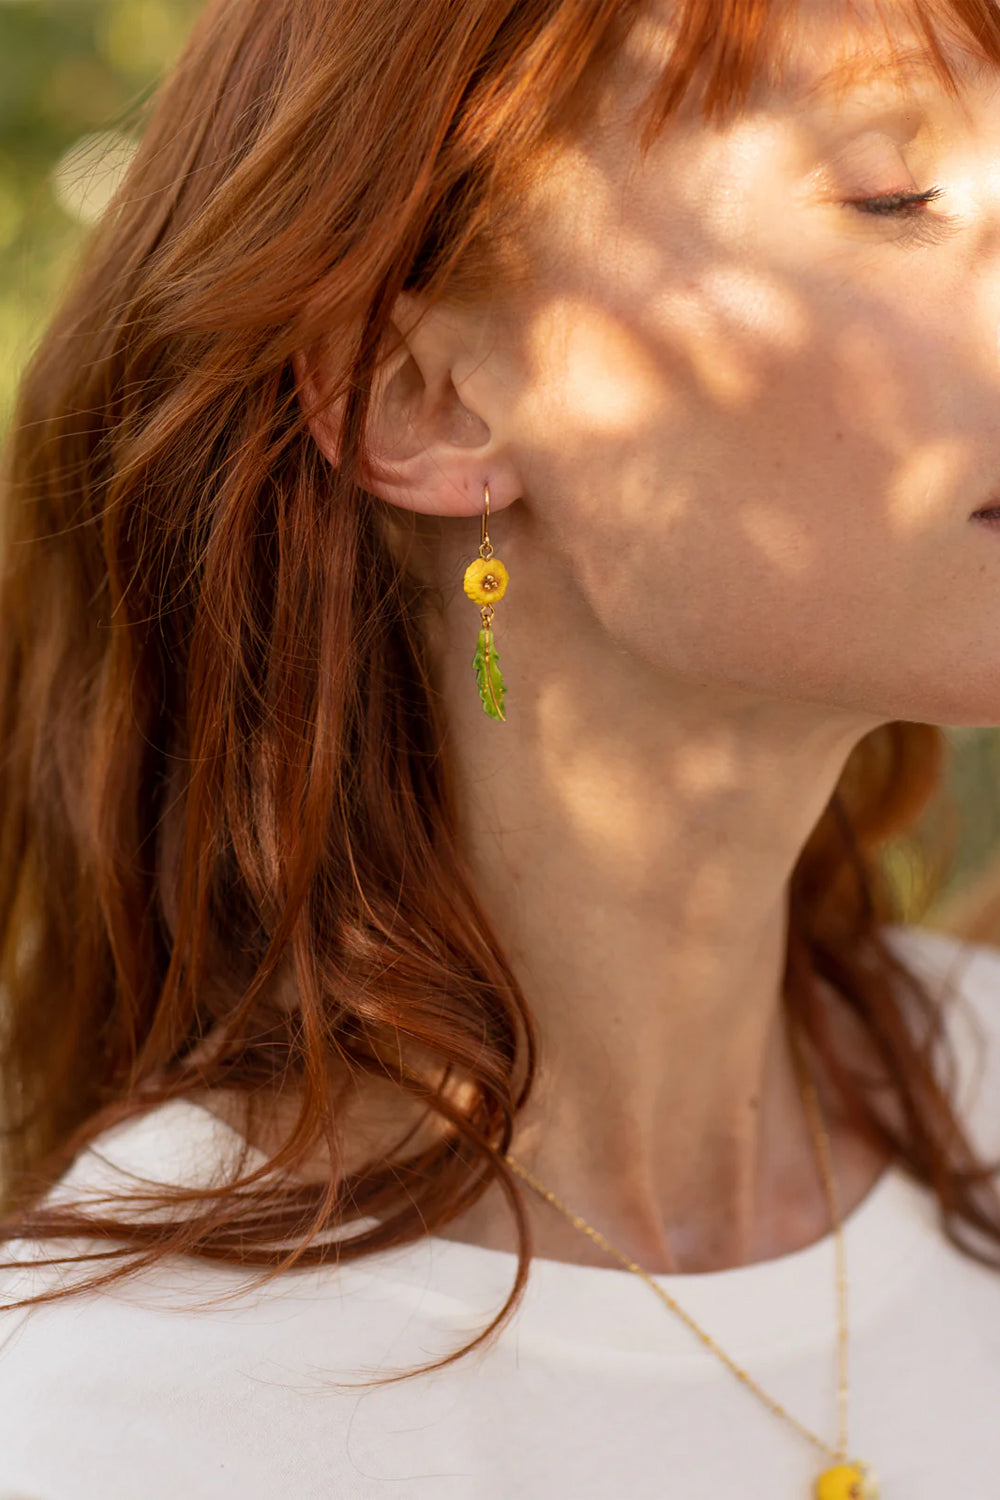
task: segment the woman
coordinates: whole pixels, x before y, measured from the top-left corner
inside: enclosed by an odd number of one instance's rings
[[[7,543],[0,638],[3,982],[7,1006],[2,1484],[39,1500],[196,1496],[465,1497],[990,1496],[1000,1448],[988,1397],[1000,1394],[1000,1211],[996,1191],[1000,954],[904,925],[878,872],[881,846],[912,823],[938,783],[943,725],[1000,723],[1000,439],[1000,89],[1000,17],[987,0],[786,6],[701,0],[214,0],[156,99],[132,164],[24,378],[6,463]]]

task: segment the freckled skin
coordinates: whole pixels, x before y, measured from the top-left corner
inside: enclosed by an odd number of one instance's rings
[[[627,112],[652,74],[655,38],[621,75],[586,141],[544,173],[529,215],[533,288],[470,359],[465,393],[512,452],[546,530],[559,536],[567,580],[622,646],[687,682],[818,700],[891,717],[957,724],[1000,720],[1000,541],[967,518],[1000,484],[1000,442],[994,417],[1000,397],[1000,253],[993,227],[1000,213],[1000,97],[970,93],[965,115],[936,88],[927,95],[927,128],[880,119],[873,106],[812,113],[769,96],[747,114],[715,131],[682,116],[644,158],[636,159]],[[961,227],[938,244],[908,244],[901,220],[860,214],[841,200],[935,183]],[[804,6],[800,64],[831,56],[840,11],[815,1]]]
[[[736,119],[708,126],[689,108],[641,155],[631,114],[660,68],[657,8],[652,5],[578,139],[561,143],[522,199],[528,285],[498,285],[480,302],[397,307],[400,339],[371,423],[379,498],[420,514],[413,548],[444,606],[428,627],[454,757],[462,839],[476,892],[523,984],[542,1038],[539,1081],[518,1119],[511,1152],[649,1271],[710,1271],[787,1253],[829,1231],[828,1210],[778,1014],[785,965],[787,880],[855,745],[888,719],[959,725],[1000,723],[1000,535],[967,519],[1000,488],[1000,95],[977,87],[960,111],[937,84],[918,109],[842,101],[834,112],[802,109],[763,85]],[[789,49],[790,71],[808,80],[860,45],[886,45],[866,6],[801,0]],[[459,584],[477,549],[485,480],[490,482],[493,541],[511,576],[491,638],[473,660],[476,614]],[[956,227],[942,238],[915,243],[902,219],[861,213],[846,200],[937,187]],[[845,1213],[865,1196],[885,1162],[834,1122],[833,1153]],[[448,1232],[510,1250],[509,1205],[491,1188]],[[602,1258],[571,1225],[536,1217],[536,1253],[558,1259]],[[842,1056],[872,1061],[840,1008]],[[503,724],[489,699],[492,665],[503,668]],[[915,39],[901,0],[898,42]]]

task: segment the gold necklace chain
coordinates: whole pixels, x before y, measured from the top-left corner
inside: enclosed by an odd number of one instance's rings
[[[757,1394],[771,1410],[791,1423],[798,1431],[838,1465],[818,1478],[814,1493],[821,1500],[876,1500],[877,1489],[874,1475],[866,1464],[847,1461],[848,1407],[846,1269],[842,1228],[834,1182],[830,1141],[824,1125],[815,1090],[797,1037],[792,1029],[790,1039],[800,1085],[822,1173],[829,1210],[834,1229],[838,1317],[838,1396],[839,1438],[836,1448],[809,1430],[752,1379],[642,1266],[610,1244],[606,1237],[568,1207],[508,1153],[504,1158],[510,1167],[575,1226],[631,1272],[639,1276],[671,1311],[677,1314],[712,1352],[718,1355],[743,1384]]]

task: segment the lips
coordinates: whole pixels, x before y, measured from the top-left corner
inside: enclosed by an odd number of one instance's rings
[[[1000,519],[1000,506],[982,508],[974,512],[970,518],[996,519]]]

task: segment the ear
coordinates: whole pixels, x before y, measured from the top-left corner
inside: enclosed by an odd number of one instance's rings
[[[486,410],[488,382],[469,378],[483,366],[483,355],[475,351],[467,319],[455,309],[437,304],[428,307],[411,294],[402,294],[395,305],[389,345],[373,384],[367,431],[367,463],[361,480],[372,493],[403,509],[441,516],[475,515],[482,512],[484,484],[489,482],[491,511],[502,509],[520,496],[522,488],[512,460],[497,431],[503,414]],[[332,465],[338,464],[345,400],[341,396],[322,405],[308,421],[315,440]],[[292,357],[299,388],[309,406],[322,402],[321,392],[331,387],[338,372],[324,366],[324,355],[307,358],[300,350]]]

